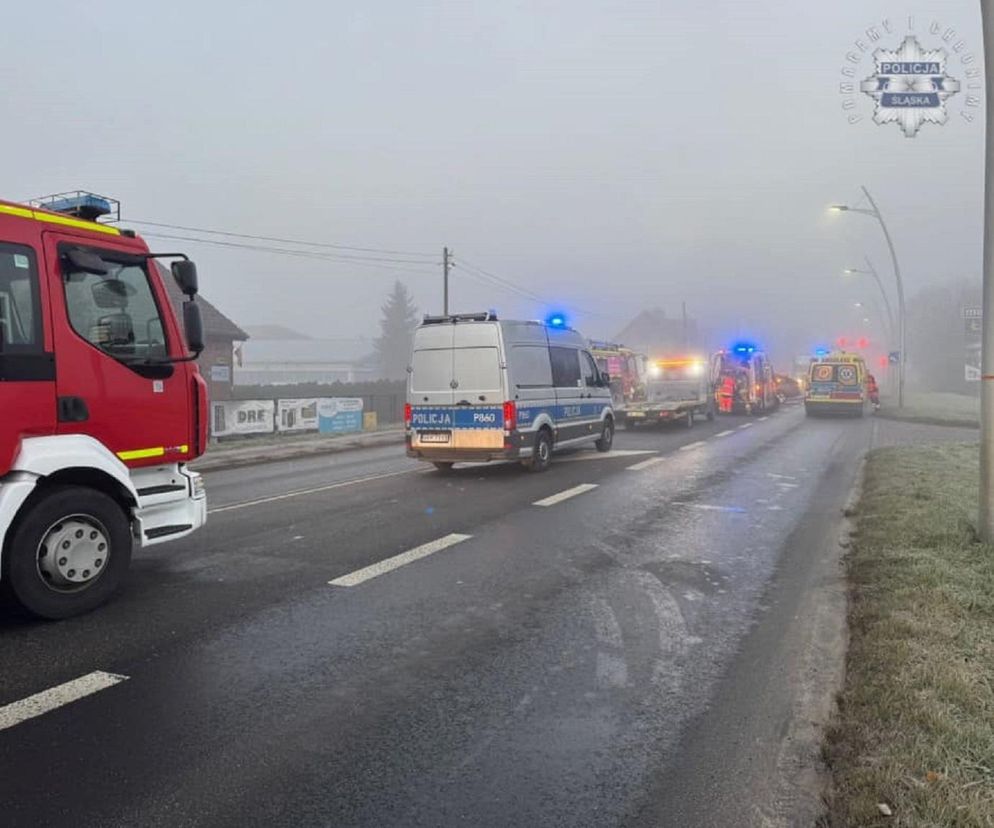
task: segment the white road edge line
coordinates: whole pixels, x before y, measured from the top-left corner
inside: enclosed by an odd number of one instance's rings
[[[471,535],[452,533],[356,571],[329,581],[329,585],[348,587],[352,587],[372,579],[471,538]]]
[[[747,422],[737,427],[740,429],[745,429],[753,426],[755,424],[751,422]]]
[[[759,421],[765,421],[769,419],[769,416],[763,416],[757,419],[759,419]]]
[[[317,493],[358,484],[426,470],[424,469],[414,468],[368,476],[290,492],[216,507],[208,510],[208,514],[213,514],[245,508],[256,505],[283,500],[309,494]]]
[[[679,448],[680,451],[687,451],[706,445],[705,441],[697,441],[692,443],[685,445]]]
[[[64,683],[0,707],[0,731],[12,727],[32,718],[37,717],[119,683],[128,680],[128,676],[99,671],[94,671],[78,678]]]
[[[608,452],[587,452],[557,457],[556,461],[557,463],[607,459],[614,459],[651,454],[655,454],[656,450],[612,450]]]
[[[626,467],[629,470],[637,471],[642,470],[663,462],[668,458],[658,456],[647,459]]]
[[[578,485],[566,490],[534,502],[532,505],[546,507],[554,505],[571,498],[591,490],[597,488],[597,484],[586,483]]]
[[[745,509],[741,507],[728,506],[708,504],[690,503],[683,501],[673,501],[672,504],[675,505],[685,506],[689,508],[707,511],[713,511],[737,513],[746,513]]]
[[[725,437],[734,433],[734,430],[730,429],[717,433],[714,437],[719,438]]]

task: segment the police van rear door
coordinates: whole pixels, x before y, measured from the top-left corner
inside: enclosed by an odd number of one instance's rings
[[[501,355],[499,326],[494,322],[455,325],[453,344],[453,389],[454,395],[453,448],[491,449],[501,448],[503,444],[505,385],[505,367]]]
[[[409,387],[409,401],[411,409],[412,446],[448,446],[451,442],[452,407],[454,402],[453,377],[453,353],[452,346],[454,325],[449,324],[435,324],[419,327],[415,333]]]

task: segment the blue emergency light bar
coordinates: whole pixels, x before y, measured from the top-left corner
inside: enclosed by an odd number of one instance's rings
[[[737,343],[732,347],[733,352],[739,355],[744,355],[753,353],[757,350],[755,345],[750,343]]]
[[[566,327],[566,316],[560,313],[555,313],[546,318],[546,322],[550,327],[561,328]]]
[[[90,221],[94,221],[103,216],[112,216],[114,220],[120,220],[120,202],[115,199],[86,191],[79,190],[54,194],[36,199],[29,202],[34,206],[51,211]]]

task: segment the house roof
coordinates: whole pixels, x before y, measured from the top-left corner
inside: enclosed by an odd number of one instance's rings
[[[253,341],[272,340],[282,340],[286,341],[291,340],[295,341],[311,339],[311,337],[280,324],[254,324],[244,326],[244,329]]]
[[[304,366],[334,363],[354,363],[364,361],[374,349],[373,343],[367,339],[342,339],[265,340],[250,339],[241,349],[242,367],[247,370],[257,366],[272,364]]]
[[[196,300],[200,307],[204,328],[204,334],[207,339],[217,339],[239,341],[244,341],[250,338],[248,334],[199,293]],[[170,271],[156,261],[155,265],[159,270],[175,313],[182,319],[182,305],[185,299]]]
[[[667,317],[664,311],[657,308],[642,311],[625,326],[616,336],[615,341],[636,349],[648,352],[655,352],[678,346],[682,343],[684,332],[684,324],[682,318]],[[697,322],[688,318],[686,332],[691,344],[697,337]]]

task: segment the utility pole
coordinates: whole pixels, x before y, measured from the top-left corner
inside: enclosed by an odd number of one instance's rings
[[[449,316],[449,274],[451,261],[450,256],[450,252],[447,246],[443,248],[443,315]]]
[[[683,348],[685,352],[688,345],[688,322],[686,301],[682,301],[682,328]]]
[[[981,389],[980,423],[981,427],[979,511],[978,527],[981,540],[987,543],[994,541],[994,421],[994,331],[994,0],[981,0],[982,29],[984,46],[986,97],[986,128],[984,212]]]

